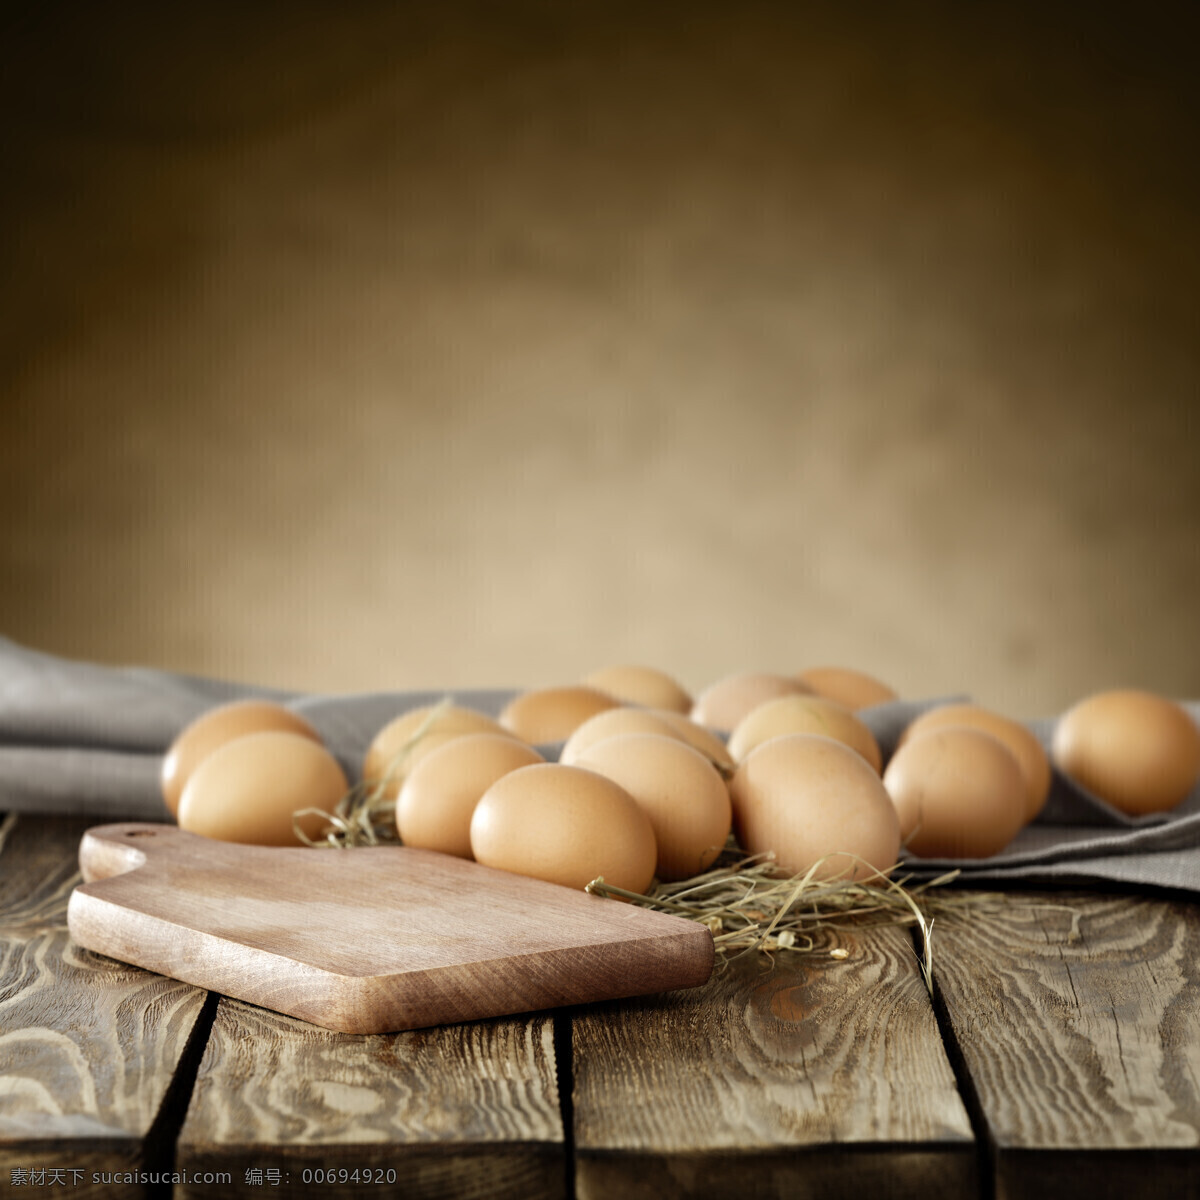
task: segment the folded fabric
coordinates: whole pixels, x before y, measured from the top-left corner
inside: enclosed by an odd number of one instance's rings
[[[241,698],[270,698],[305,716],[352,779],[357,780],[368,745],[382,727],[404,711],[448,697],[458,704],[497,716],[515,689],[384,692],[335,696],[306,695],[143,668],[113,668],[61,659],[0,638],[0,811],[89,816],[99,821],[167,819],[158,785],[162,756],[179,732],[198,715],[218,704]],[[922,878],[958,867],[967,881],[1083,884],[1104,882],[1162,887],[1200,894],[1200,785],[1173,811],[1135,819],[1122,814],[1056,771],[1047,808],[1003,852],[982,860],[908,860],[907,869]],[[887,703],[860,714],[876,735],[886,762],[906,726],[920,713],[956,697]],[[1049,747],[1055,719],[1029,723],[1044,746]],[[1200,721],[1200,702],[1185,705],[1195,721]],[[548,758],[556,757],[559,747],[541,747]]]
[[[110,668],[53,657],[0,638],[0,810],[143,820],[167,820],[159,785],[162,757],[180,731],[209,708],[237,699],[271,699],[302,715],[316,730],[352,781],[357,780],[369,743],[383,726],[406,710],[450,697],[454,702],[496,716],[515,691],[498,689],[376,693],[335,696],[306,695],[143,668]]]

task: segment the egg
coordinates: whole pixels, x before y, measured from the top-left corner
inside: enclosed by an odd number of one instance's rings
[[[618,734],[631,733],[657,734],[683,741],[685,735],[660,716],[643,708],[621,707],[602,711],[589,718],[570,735],[559,756],[559,762],[570,766],[593,744]]]
[[[585,720],[599,712],[620,706],[620,700],[593,687],[578,685],[537,689],[521,693],[506,706],[499,718],[503,727],[531,744],[549,744],[565,741]]]
[[[697,698],[690,715],[693,721],[710,729],[730,732],[753,708],[769,699],[788,694],[812,694],[812,689],[798,680],[775,674],[746,672],[728,676],[710,685]]]
[[[548,763],[522,767],[503,776],[480,799],[471,820],[470,839],[474,859],[485,865],[581,889],[601,875],[611,885],[643,894],[653,880],[657,851],[651,821],[624,788],[597,773],[575,766]]]
[[[711,761],[723,775],[732,774],[735,764],[725,742],[714,732],[680,714],[667,710],[648,710],[657,718],[667,723],[687,743]]]
[[[1027,806],[1027,785],[1016,758],[1001,740],[982,730],[960,726],[933,729],[910,738],[891,758],[882,780],[896,807],[905,844],[912,853],[927,858],[982,858],[1002,851],[1024,825]]]
[[[1200,731],[1186,710],[1169,699],[1144,690],[1111,690],[1093,695],[1072,706],[1057,722],[1052,741],[1052,756],[1061,770],[1092,793],[1126,814],[1140,815],[1171,810],[1190,794],[1200,778]]]
[[[892,688],[870,675],[853,669],[838,667],[814,667],[799,672],[795,677],[817,694],[840,703],[854,711],[863,708],[895,700],[899,697]]]
[[[739,765],[730,784],[735,832],[739,844],[752,854],[774,851],[780,868],[790,874],[806,872],[827,856],[831,857],[817,868],[815,878],[864,878],[895,865],[900,845],[900,827],[896,810],[878,775],[859,754],[834,739],[812,734],[786,734],[760,744]]]
[[[880,747],[870,729],[845,706],[819,696],[789,695],[769,700],[753,709],[737,726],[730,738],[729,749],[735,760],[741,760],[757,746],[773,737],[793,733],[807,733],[823,735],[843,743],[860,754],[878,775],[882,766]]]
[[[304,735],[283,731],[249,733],[214,750],[196,768],[183,791],[178,812],[179,827],[189,832],[222,841],[275,846],[297,845],[298,840],[293,829],[293,813],[310,807],[330,813],[349,789],[341,766],[325,748]],[[327,823],[323,816],[309,815],[298,819],[301,827],[310,838],[318,838]]]
[[[908,726],[900,740],[900,746],[911,737],[933,729],[959,725],[977,729],[990,734],[1002,742],[1015,757],[1026,781],[1026,824],[1036,818],[1044,806],[1051,786],[1052,772],[1049,757],[1039,741],[1025,725],[981,707],[970,704],[948,704],[932,709],[918,717]]]
[[[576,764],[613,780],[628,792],[650,819],[657,846],[656,876],[667,881],[685,879],[704,871],[723,849],[731,830],[731,802],[727,786],[711,762],[680,739],[648,733],[624,733],[596,742],[584,750]]]
[[[584,679],[584,683],[611,695],[626,704],[635,704],[650,708],[660,708],[687,714],[692,708],[692,697],[670,676],[660,670],[643,666],[615,666],[593,672]]]
[[[384,726],[375,736],[364,759],[363,781],[386,782],[383,794],[394,799],[398,794],[405,777],[428,753],[463,735],[478,732],[507,733],[497,721],[480,712],[465,707],[428,705],[409,710]]]
[[[406,776],[398,796],[395,813],[398,836],[405,845],[434,850],[466,858],[471,858],[470,825],[475,807],[488,788],[511,770],[545,761],[534,748],[506,734],[484,732],[459,736],[425,754]]]
[[[232,740],[250,733],[272,730],[293,732],[320,744],[320,736],[306,720],[278,704],[256,700],[245,700],[225,704],[207,711],[183,729],[168,750],[163,761],[160,780],[164,803],[173,816],[177,814],[182,794],[194,770],[214,750]]]

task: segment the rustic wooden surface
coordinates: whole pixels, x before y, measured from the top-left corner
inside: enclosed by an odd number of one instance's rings
[[[73,940],[96,951],[343,1032],[376,1033],[542,1009],[702,983],[712,970],[713,942],[706,928],[685,920],[425,850],[377,846],[348,853],[229,844],[185,833],[174,826],[130,823],[89,830],[79,854],[87,882],[72,895],[68,917]]]
[[[938,982],[954,1043],[987,1134],[998,1200],[1041,1194],[1119,1200],[1140,1196],[1200,1197],[1200,906],[1145,897],[1012,893],[996,906],[942,919],[937,926]]]
[[[843,932],[831,943],[850,952],[843,961],[824,955],[779,961],[768,970],[757,957],[742,960],[696,991],[595,1008],[575,1016],[573,1041],[574,1103],[578,1192],[580,1198],[743,1197],[752,1178],[755,1196],[856,1196],[884,1189],[889,1196],[947,1197],[974,1194],[974,1156],[971,1124],[958,1094],[907,930],[878,928]]]
[[[25,1194],[12,1181],[13,1169],[61,1169],[72,1196],[114,1196],[112,1185],[92,1185],[93,1173],[168,1169],[172,1150],[167,1097],[205,998],[204,992],[79,949],[69,938],[64,920],[70,888],[78,880],[75,857],[85,822],[7,818],[0,848],[0,1145],[0,1195]]]
[[[936,1001],[929,1001],[906,930],[861,929],[836,935],[849,957],[781,957],[772,971],[748,959],[702,988],[397,1034],[344,1035],[130,968],[71,944],[63,920],[84,822],[23,818],[2,825],[0,863],[0,1198],[36,1194],[37,1187],[13,1183],[13,1169],[81,1171],[57,1185],[70,1195],[189,1200],[216,1195],[603,1198],[919,1197],[1198,1200],[1200,1196],[1200,905],[1132,895],[1015,893],[971,908],[968,918],[943,911],[935,925]],[[93,1172],[228,1172],[228,1183],[151,1184],[142,1191],[91,1181]],[[305,1182],[304,1172],[355,1172],[372,1182]]]
[[[372,1182],[311,1189],[314,1195],[497,1198],[551,1200],[565,1193],[564,1136],[557,1088],[552,1019],[544,1016],[470,1023],[390,1035],[358,1036],[337,1034],[234,1000],[221,1000],[179,1144],[179,1166],[190,1171],[231,1169],[234,1177],[227,1196],[262,1196],[264,1187],[245,1183],[247,1169],[277,1169],[289,1187],[302,1188],[305,1170],[371,1172]],[[179,1196],[212,1196],[203,1186]]]

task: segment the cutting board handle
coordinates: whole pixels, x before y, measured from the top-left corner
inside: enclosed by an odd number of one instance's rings
[[[161,849],[179,839],[180,831],[176,825],[145,823],[121,823],[91,828],[85,833],[80,843],[79,863],[83,881],[87,883],[126,873],[145,865],[149,851]]]

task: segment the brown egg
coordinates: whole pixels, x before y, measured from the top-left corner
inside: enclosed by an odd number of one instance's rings
[[[724,741],[712,731],[682,715],[671,711],[658,709],[649,711],[672,727],[686,743],[710,760],[724,775],[732,774],[735,764]]]
[[[892,688],[871,676],[853,669],[836,667],[815,667],[799,672],[796,677],[816,694],[840,703],[854,711],[898,699],[898,695]]]
[[[789,695],[769,700],[755,708],[739,723],[730,738],[728,751],[739,761],[757,746],[773,737],[793,733],[806,733],[822,735],[843,743],[860,754],[878,774],[882,765],[880,748],[871,730],[845,706],[819,696]]]
[[[470,824],[474,809],[486,790],[502,776],[521,767],[543,762],[542,756],[529,745],[506,734],[480,733],[463,735],[437,747],[422,758],[407,775],[397,799],[396,816],[397,833],[405,845],[434,850],[466,858],[471,858]]]
[[[464,707],[448,706],[438,711],[437,705],[427,705],[407,711],[382,728],[371,743],[364,760],[363,781],[381,781],[387,778],[386,796],[396,798],[406,776],[424,756],[460,736],[478,732],[507,733],[498,722],[485,714]]]
[[[304,735],[288,732],[270,731],[247,734],[214,750],[196,767],[181,797],[177,819],[182,830],[223,841],[274,846],[296,845],[299,840],[293,831],[293,813],[309,807],[331,812],[349,788],[341,766],[325,748]],[[321,816],[309,815],[298,820],[307,836],[317,838],[327,823]]]
[[[1170,810],[1187,797],[1200,779],[1200,732],[1185,708],[1163,697],[1141,690],[1115,690],[1093,695],[1079,702],[1060,718],[1053,737],[1052,754],[1059,768],[1092,793],[1126,814],[1139,815]]]
[[[246,700],[225,704],[207,711],[187,726],[177,737],[164,758],[161,773],[161,786],[165,805],[173,816],[177,814],[182,794],[191,775],[203,759],[220,746],[249,733],[273,730],[294,732],[320,744],[320,737],[310,724],[298,715],[275,703],[255,700]]]
[[[710,729],[727,732],[733,730],[742,719],[759,704],[782,695],[795,694],[812,694],[812,689],[798,680],[768,673],[741,673],[726,677],[712,684],[699,695],[690,714],[691,720]]]
[[[1025,779],[1027,788],[1025,818],[1026,823],[1035,819],[1044,806],[1051,786],[1052,774],[1049,758],[1040,742],[1025,725],[975,705],[967,704],[949,704],[932,709],[918,717],[907,728],[898,744],[903,745],[909,738],[936,728],[945,728],[958,725],[978,729],[995,737],[1003,743],[1015,757]]]
[[[781,869],[790,874],[803,873],[828,856],[815,873],[817,878],[866,878],[895,864],[900,845],[900,830],[896,810],[874,769],[856,752],[831,738],[808,734],[788,734],[760,744],[741,762],[730,785],[734,814],[734,828],[739,844],[752,854],[773,850]]]
[[[595,688],[579,685],[530,690],[515,697],[505,708],[499,718],[503,727],[531,744],[549,744],[564,741],[587,719],[599,712],[620,706],[620,700]]]
[[[580,889],[601,875],[608,884],[643,894],[653,879],[657,851],[650,820],[626,791],[608,778],[578,767],[547,763],[523,767],[505,775],[489,788],[476,807],[469,830],[473,856],[482,864]]]
[[[592,770],[623,786],[650,819],[657,846],[657,877],[669,881],[688,878],[706,870],[724,847],[731,829],[731,803],[727,786],[711,762],[680,739],[648,733],[628,733],[607,738],[588,747],[577,761],[579,766]]]
[[[650,708],[660,708],[687,714],[692,708],[692,698],[672,677],[657,669],[641,666],[616,666],[593,672],[585,678],[584,683],[611,695],[625,704],[635,704]]]
[[[602,711],[589,718],[575,730],[565,744],[558,760],[565,765],[572,765],[591,745],[619,734],[634,733],[656,734],[684,741],[684,735],[660,716],[643,708],[621,707]]]
[[[1024,826],[1028,787],[1016,758],[1000,740],[984,731],[959,725],[924,732],[908,740],[891,759],[882,779],[895,804],[907,850],[926,858],[981,858],[1000,852]]]

